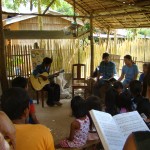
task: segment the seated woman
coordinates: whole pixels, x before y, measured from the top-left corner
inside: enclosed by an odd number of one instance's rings
[[[146,150],[150,149],[150,131],[137,131],[139,132],[134,132],[131,134],[130,134],[125,143],[123,150]]]
[[[122,72],[120,78],[119,77],[118,81],[122,81],[124,78],[123,85],[126,89],[129,85],[129,84],[132,80],[136,80],[137,78],[138,73],[139,73],[137,65],[133,63],[135,62],[132,61],[132,57],[130,55],[126,55],[125,57],[124,55],[124,60],[125,64],[122,68]]]

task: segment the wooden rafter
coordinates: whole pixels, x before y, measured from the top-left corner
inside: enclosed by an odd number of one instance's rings
[[[6,14],[17,15],[27,15],[31,16],[29,15],[41,16],[54,17],[67,17],[70,18],[68,17],[72,18],[75,16],[71,15],[56,15],[48,14],[44,14],[30,13],[17,13],[7,12],[3,11],[2,14]],[[81,15],[83,16],[79,15],[75,17],[78,18],[90,18],[90,16],[86,15]]]
[[[136,15],[140,13],[149,13],[150,15],[150,12],[144,11],[132,11],[134,12],[121,13],[114,14],[110,15],[111,14],[107,15],[103,15],[93,16],[96,17],[108,18],[113,17],[121,17],[131,15],[137,14]]]
[[[150,26],[149,21],[148,21],[150,18],[150,0],[147,0],[135,1],[131,3],[129,3],[128,4],[126,0],[124,4],[123,1],[111,0],[81,0],[76,2],[78,2],[78,3],[81,7],[78,6],[79,11],[82,11],[82,8],[86,9],[89,13],[92,13],[94,18],[93,21],[94,26],[106,28],[110,27],[111,28],[128,28],[129,26],[125,21],[123,18],[126,17],[131,24],[131,27],[141,27]],[[65,0],[68,2],[71,4],[72,4],[71,0]],[[115,22],[116,23],[112,24],[109,22],[111,19],[111,22]],[[143,15],[145,19],[143,19]],[[86,13],[87,12],[83,13],[86,14]],[[115,19],[116,21],[116,22],[114,21]]]

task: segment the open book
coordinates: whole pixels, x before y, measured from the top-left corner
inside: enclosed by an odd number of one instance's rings
[[[91,110],[90,113],[91,116],[97,131],[100,138],[102,142],[103,146],[105,150],[122,150],[124,145],[127,138],[132,132],[137,131],[142,131],[149,130],[145,123],[137,111],[130,112],[126,113],[119,114],[112,117],[110,114],[104,112],[93,110]]]

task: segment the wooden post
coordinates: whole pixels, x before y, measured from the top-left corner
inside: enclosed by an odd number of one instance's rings
[[[90,71],[90,76],[92,76],[94,68],[94,45],[93,32],[93,16],[91,13],[90,20],[90,38],[91,52],[91,58]]]
[[[38,16],[38,29],[41,31],[43,28],[43,20],[42,16]],[[41,6],[41,0],[38,0],[38,13],[41,14],[42,13]],[[40,48],[44,48],[42,47],[43,45],[43,41],[44,40],[40,39]]]
[[[78,39],[78,63],[79,65],[81,61],[80,52],[80,42],[79,44],[80,40],[79,42],[80,39]]]
[[[0,0],[0,61],[1,59],[0,64],[0,79],[2,90],[2,92],[6,90],[8,88],[8,84],[6,72],[6,62],[4,61],[6,61],[5,57],[6,59],[5,55],[4,42],[3,26],[2,17],[2,1]]]
[[[115,28],[114,35],[114,54],[117,54],[117,30]]]
[[[108,28],[107,38],[106,51],[107,52],[109,52],[109,38],[110,32],[110,28]]]

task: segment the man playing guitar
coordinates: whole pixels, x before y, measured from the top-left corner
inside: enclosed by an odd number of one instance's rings
[[[55,105],[60,106],[63,104],[59,102],[60,100],[60,86],[53,81],[53,82],[48,83],[50,84],[46,84],[43,88],[44,90],[48,92],[48,96],[47,103],[48,106],[53,106]],[[34,77],[36,78],[40,77],[41,78],[45,81],[48,80],[48,77],[41,74],[43,73],[46,72],[49,74],[52,61],[54,61],[50,58],[46,57],[42,60],[44,61],[39,65],[37,65],[33,72]],[[59,73],[55,73],[54,76],[55,77],[59,75]]]

